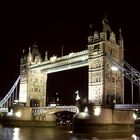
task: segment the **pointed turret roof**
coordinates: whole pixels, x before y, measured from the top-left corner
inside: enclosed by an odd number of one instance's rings
[[[107,16],[105,16],[102,21],[103,27],[103,32],[111,32],[111,30],[108,19],[107,20]]]

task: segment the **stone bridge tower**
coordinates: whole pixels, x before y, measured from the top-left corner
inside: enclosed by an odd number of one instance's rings
[[[90,33],[88,38],[89,62],[89,86],[88,97],[88,101],[93,103],[97,105],[103,105],[107,104],[111,105],[115,103],[122,103],[124,98],[124,79],[123,74],[118,71],[113,71],[112,69],[113,65],[111,61],[108,59],[106,55],[109,54],[116,61],[121,65],[123,66],[123,57],[124,59],[123,50],[123,39],[121,34],[121,30],[119,30],[119,36],[117,41],[116,43],[116,38],[114,33],[111,29],[108,22],[107,18],[105,17],[102,22],[103,26],[103,30],[100,34],[98,31],[93,31],[92,26],[90,26]]]
[[[40,68],[32,68],[32,64],[36,65],[36,66],[41,63],[42,59],[41,60],[41,56],[38,50],[38,46],[34,43],[32,48],[30,47],[27,55],[24,54],[24,50],[23,53],[23,55],[21,59],[20,70],[20,83],[19,100],[20,102],[25,103],[26,106],[45,106],[46,104],[46,87],[47,75],[43,73],[42,73]]]

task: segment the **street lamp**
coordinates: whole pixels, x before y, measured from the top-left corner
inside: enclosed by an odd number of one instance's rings
[[[117,95],[116,90],[116,74],[118,73],[116,73],[118,70],[119,69],[115,66],[113,66],[112,65],[111,70],[115,72],[115,100],[114,99],[116,105],[116,93]]]

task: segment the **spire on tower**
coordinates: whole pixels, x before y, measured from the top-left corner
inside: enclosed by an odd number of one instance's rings
[[[21,63],[24,63],[26,61],[25,50],[23,48],[22,52]]]
[[[37,46],[36,41],[33,45],[32,51],[33,59],[34,62],[36,57],[38,60],[38,58],[41,59],[41,55],[38,49],[38,44]],[[38,61],[37,59],[36,61]],[[39,59],[39,61],[40,61],[40,60]]]
[[[111,32],[111,30],[108,19],[107,20],[107,16],[105,16],[102,21],[103,27],[103,32]]]
[[[94,35],[93,28],[93,24],[90,24],[89,29],[88,44],[92,44],[93,42],[93,33]]]
[[[22,52],[22,57],[24,60],[25,56],[25,49],[23,49]]]
[[[119,28],[119,39],[122,40],[123,40],[121,28]]]
[[[31,51],[31,47],[29,45],[29,52],[27,57],[27,61],[30,65],[33,61],[33,57]]]
[[[89,36],[92,36],[94,32],[93,31],[93,24],[90,24],[89,27]]]
[[[118,44],[121,45],[119,46],[123,48],[123,42],[122,31],[120,27],[119,30],[119,35]]]
[[[63,58],[63,50],[64,48],[62,43],[62,48],[61,55]]]
[[[48,52],[46,50],[45,55],[45,59],[43,60],[48,61]]]

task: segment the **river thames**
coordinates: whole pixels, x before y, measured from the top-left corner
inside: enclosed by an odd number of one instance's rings
[[[128,135],[121,134],[115,135],[117,136],[111,135],[109,135],[105,134],[97,136],[86,134],[76,134],[72,133],[71,129],[69,128],[49,127],[51,128],[45,127],[7,127],[7,126],[5,127],[1,125],[0,126],[0,140],[102,140],[100,139],[105,140],[140,140],[140,132]]]

